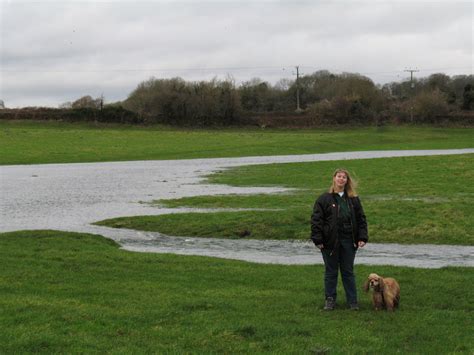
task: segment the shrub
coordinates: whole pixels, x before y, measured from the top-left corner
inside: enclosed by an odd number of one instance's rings
[[[98,122],[119,123],[131,123],[129,124],[143,123],[145,120],[135,113],[118,106],[106,106],[101,110],[93,108],[74,108],[70,109],[60,108],[44,108],[40,107],[36,108],[9,109],[0,111],[0,119],[37,120],[54,120],[74,122],[80,121],[89,122],[94,121]]]
[[[101,98],[94,99],[89,95],[80,98],[72,103],[71,106],[74,109],[89,108],[93,108],[100,109],[103,104],[103,99]],[[64,107],[67,108],[69,107]]]
[[[438,117],[446,115],[449,111],[449,106],[447,102],[447,94],[443,93],[438,89],[434,89],[436,90],[422,92],[415,97],[412,102],[413,108],[413,112],[419,122],[435,122]]]
[[[166,79],[156,79],[152,78],[137,87],[122,104],[127,109],[137,113],[148,120],[158,122],[181,125],[235,124],[240,116],[241,109],[239,95],[232,80],[219,81],[215,79],[209,82],[185,82],[182,78]]]
[[[338,96],[330,100],[326,99],[309,106],[308,110],[313,117],[314,123],[319,124],[330,124],[335,123],[340,124],[353,123],[372,122],[374,118],[374,115],[372,110],[364,104],[358,96],[344,96],[342,97]]]
[[[473,85],[469,84],[467,84],[464,88],[463,96],[463,100],[461,108],[464,110],[472,110],[474,105],[474,94]]]

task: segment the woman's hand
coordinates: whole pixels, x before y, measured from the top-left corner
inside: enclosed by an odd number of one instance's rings
[[[363,248],[366,244],[364,241],[358,241],[358,247]]]

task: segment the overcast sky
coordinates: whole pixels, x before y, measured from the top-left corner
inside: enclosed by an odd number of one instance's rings
[[[369,76],[376,84],[404,80],[410,76],[404,69],[416,68],[420,70],[414,76],[423,77],[439,71],[452,75],[473,74],[473,3],[469,1],[446,0],[437,2],[420,0],[406,1],[316,1],[44,1],[0,0],[0,97],[7,107],[36,106],[54,106],[87,95],[97,97],[103,94],[107,102],[124,100],[139,83],[152,77],[160,78],[181,77],[187,80],[208,80],[214,77],[223,79],[230,74],[237,83],[257,77],[275,84],[281,78],[294,79],[295,68],[298,64],[303,75],[324,69],[335,73],[354,72]]]

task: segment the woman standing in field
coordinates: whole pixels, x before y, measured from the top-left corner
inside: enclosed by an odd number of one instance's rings
[[[351,310],[358,310],[357,294],[354,271],[354,261],[357,249],[365,246],[368,240],[367,225],[366,218],[360,201],[355,190],[355,183],[346,169],[337,169],[333,175],[332,184],[328,192],[322,194],[315,203],[311,220],[311,238],[314,243],[321,251],[325,266],[324,284],[325,288],[325,310],[333,310],[336,305],[338,273],[340,269],[347,302]]]

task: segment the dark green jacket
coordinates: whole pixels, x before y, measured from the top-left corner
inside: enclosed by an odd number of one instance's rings
[[[311,219],[311,239],[315,245],[323,244],[325,249],[334,249],[338,243],[338,230],[337,225],[338,215],[340,207],[337,203],[334,193],[324,193],[315,202]],[[366,218],[360,201],[358,197],[348,197],[344,196],[347,200],[351,214],[352,234],[355,247],[357,247],[358,241],[368,242],[368,235]]]

